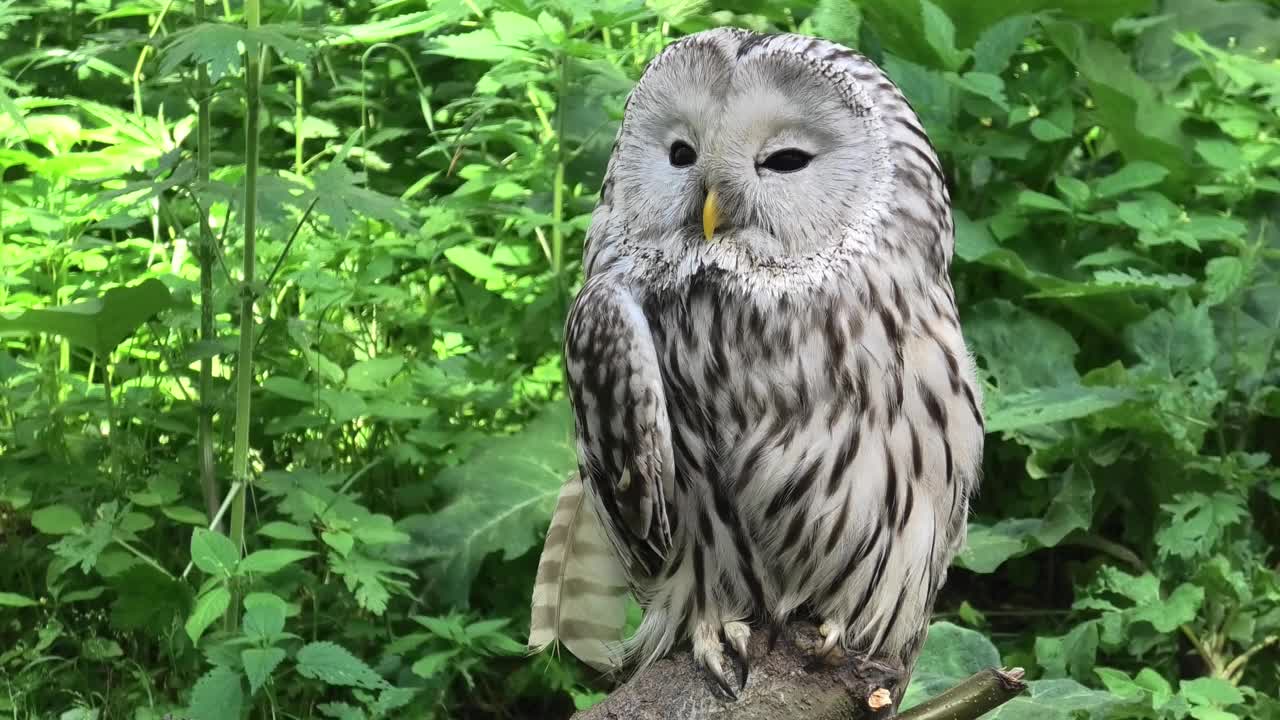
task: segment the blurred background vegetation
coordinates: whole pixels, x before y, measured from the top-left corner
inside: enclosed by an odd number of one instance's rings
[[[580,280],[580,247],[626,94],[650,57],[677,36],[721,24],[822,35],[858,49],[886,67],[922,116],[950,178],[958,223],[955,283],[969,342],[984,374],[989,434],[984,485],[965,550],[942,595],[913,700],[986,663],[1026,666],[1033,693],[1001,709],[999,718],[1280,718],[1280,476],[1273,457],[1280,449],[1280,25],[1278,4],[1245,0],[819,0],[706,3],[689,0],[218,0],[0,0],[0,717],[27,718],[559,718],[599,700],[610,685],[568,657],[523,656],[531,578],[557,487],[572,465],[558,351],[565,308]]]

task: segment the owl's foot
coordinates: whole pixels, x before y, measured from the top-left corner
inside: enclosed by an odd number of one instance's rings
[[[818,662],[830,665],[837,665],[845,659],[845,652],[843,646],[843,640],[846,629],[843,624],[829,620],[823,623],[818,630],[822,640],[814,647],[814,659]]]
[[[722,649],[721,633],[733,649],[742,664],[743,670],[739,685],[744,689],[749,671],[749,657],[747,652],[750,630],[746,623],[735,621],[727,622],[722,625],[704,621],[697,624],[692,635],[693,643],[693,655],[696,662],[705,669],[728,698],[734,700],[738,700],[738,692],[730,681],[725,668],[730,661]]]

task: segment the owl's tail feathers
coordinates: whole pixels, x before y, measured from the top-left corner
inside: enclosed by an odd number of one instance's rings
[[[561,489],[541,556],[532,597],[532,616],[528,647],[533,654],[555,644],[562,644],[576,657],[603,673],[621,667],[623,658],[621,642],[626,616],[627,582],[623,567],[608,540],[595,508],[585,492],[581,478],[576,474],[567,480]]]

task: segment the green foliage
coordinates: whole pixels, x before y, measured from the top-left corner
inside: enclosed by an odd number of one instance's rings
[[[569,658],[521,652],[538,549],[559,483],[574,466],[558,358],[564,314],[580,275],[580,249],[626,95],[647,61],[676,36],[721,24],[823,35],[863,50],[886,68],[922,116],[949,177],[957,223],[954,281],[968,340],[981,369],[989,434],[984,487],[907,700],[913,704],[989,664],[1025,665],[1032,689],[993,717],[1211,719],[1280,717],[1279,471],[1280,349],[1280,24],[1274,4],[1208,0],[886,0],[724,3],[531,0],[333,3],[310,0],[209,4],[200,23],[188,3],[0,2],[0,558],[1,714],[23,717],[557,718],[598,701],[610,685]],[[241,283],[245,243],[245,47],[262,48],[255,282]],[[230,477],[237,370],[250,373],[248,486]],[[226,533],[229,493],[242,487],[248,512],[243,547]],[[252,367],[238,358],[241,299],[252,299]],[[199,100],[208,99],[209,159],[199,154]],[[239,11],[260,3],[263,23],[250,30]]]

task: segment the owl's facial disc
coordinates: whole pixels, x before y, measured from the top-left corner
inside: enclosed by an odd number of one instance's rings
[[[691,42],[675,50],[646,75],[631,98],[612,171],[624,216],[621,227],[630,244],[646,247],[672,260],[703,254],[709,245],[719,253],[738,253],[756,262],[807,255],[843,243],[849,228],[869,213],[868,190],[893,171],[880,160],[883,141],[872,112],[855,101],[846,86],[816,60],[791,52],[738,52],[735,36],[726,33],[714,42]]]

